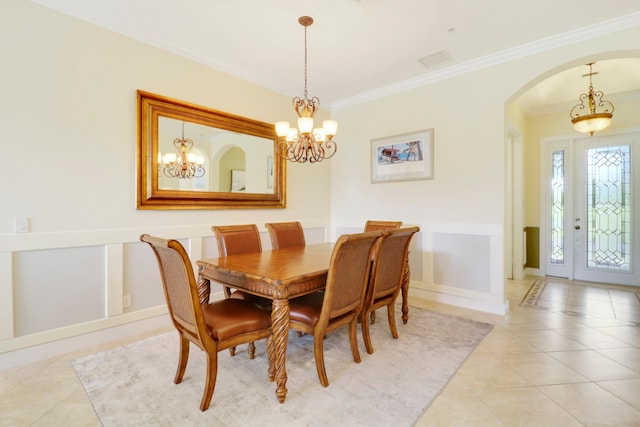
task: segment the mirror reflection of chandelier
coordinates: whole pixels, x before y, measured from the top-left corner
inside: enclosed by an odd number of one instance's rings
[[[592,76],[599,73],[592,71],[592,66],[594,62],[586,64],[589,68],[589,73],[582,76],[584,77],[589,76],[589,84],[588,93],[583,93],[579,96],[580,104],[575,105],[570,111],[570,115],[573,126],[576,131],[584,133],[588,133],[592,136],[594,132],[602,130],[609,126],[613,115],[614,107],[612,103],[603,99],[603,91],[594,91],[592,83]]]
[[[205,173],[203,156],[198,156],[190,151],[194,144],[192,140],[184,138],[184,121],[182,124],[182,137],[174,139],[173,144],[178,153],[173,152],[163,154],[159,151],[158,155],[158,163],[164,175],[171,178],[189,179],[202,177]]]
[[[298,128],[291,128],[288,122],[276,122],[275,127],[279,143],[279,149],[283,158],[290,161],[301,163],[309,162],[313,163],[320,162],[333,156],[337,149],[337,143],[333,141],[337,128],[337,122],[333,120],[324,120],[322,128],[315,128],[313,119],[321,101],[316,97],[308,98],[307,85],[307,27],[313,23],[313,18],[304,15],[297,20],[304,28],[305,80],[303,98],[297,97],[293,98],[293,107],[298,117]]]

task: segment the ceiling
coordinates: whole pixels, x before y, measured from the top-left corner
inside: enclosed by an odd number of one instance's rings
[[[304,87],[304,30],[297,20],[302,15],[313,16],[315,23],[308,28],[308,95],[320,97],[324,108],[334,108],[415,84],[495,63],[506,56],[516,57],[573,41],[640,25],[640,0],[619,0],[608,2],[597,0],[538,0],[534,1],[492,0],[183,0],[31,0],[37,3],[194,60],[290,96],[302,96]],[[540,109],[543,103],[557,104],[569,102],[587,89],[586,66],[582,66],[562,73],[533,89],[521,98],[526,110]],[[640,59],[628,62],[604,61],[595,64],[594,87],[608,94],[640,89]]]

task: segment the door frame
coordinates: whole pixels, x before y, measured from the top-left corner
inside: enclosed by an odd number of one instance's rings
[[[505,277],[517,280],[523,280],[525,276],[524,271],[524,266],[526,262],[524,231],[524,224],[523,155],[523,143],[521,135],[512,124],[507,124],[507,132],[506,157],[507,161],[506,170],[506,196],[505,225],[505,254],[511,255],[505,262]]]

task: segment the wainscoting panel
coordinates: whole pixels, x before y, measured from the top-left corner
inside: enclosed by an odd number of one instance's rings
[[[408,293],[416,297],[468,308],[475,310],[503,315],[508,311],[508,301],[504,295],[504,270],[503,231],[501,226],[488,224],[429,223],[421,224],[420,239],[415,242],[421,245],[419,251],[410,254],[411,276],[412,282]]]
[[[8,235],[0,240],[0,355],[10,361],[10,353],[49,343],[53,346],[60,341],[100,331],[166,316],[166,307],[157,262],[150,248],[138,240],[141,234],[146,233],[167,238],[177,238],[191,256],[196,276],[198,271],[195,263],[198,259],[218,257],[217,244],[209,224],[128,229],[94,230],[75,232],[43,233],[29,233]],[[325,242],[326,226],[316,224],[305,228],[305,236],[308,244]],[[264,251],[271,249],[269,234],[261,223],[261,238]],[[212,299],[222,298],[222,286],[212,284]],[[125,297],[131,304],[125,308]],[[16,354],[15,363],[21,358]]]
[[[434,282],[446,286],[453,286],[472,291],[487,293],[491,291],[490,278],[490,265],[491,241],[489,236],[445,233],[433,233],[433,254]]]
[[[13,260],[14,286],[14,321],[15,335],[20,336],[76,324],[105,317],[105,248],[100,246],[85,247],[29,251],[15,253]]]
[[[131,305],[128,307],[124,307],[124,312],[128,313],[165,304],[165,299],[158,264],[152,249],[145,243],[139,242],[134,243],[129,243],[124,245],[124,269],[123,273],[124,279],[122,298],[126,295],[130,296]]]

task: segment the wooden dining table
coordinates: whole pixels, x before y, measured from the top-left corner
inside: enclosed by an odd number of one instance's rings
[[[276,382],[276,396],[281,404],[285,401],[287,390],[286,356],[289,330],[289,299],[324,289],[334,243],[323,243],[291,248],[234,255],[216,258],[202,259],[198,261],[198,289],[201,303],[208,303],[210,294],[210,280],[215,282],[272,300],[272,335],[267,343],[269,347],[269,379]],[[403,281],[403,323],[408,321],[408,307],[405,286],[408,292],[408,271]]]

